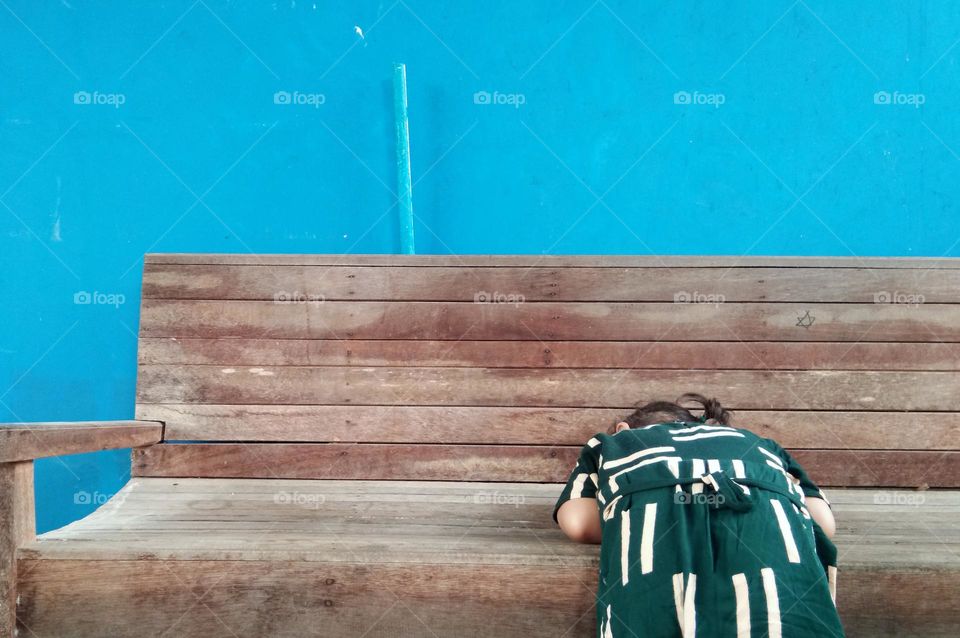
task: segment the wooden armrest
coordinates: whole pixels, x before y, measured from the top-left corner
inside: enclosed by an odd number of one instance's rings
[[[163,436],[163,425],[160,421],[121,421],[61,422],[0,424],[0,463],[24,461],[45,457],[113,449],[148,446],[160,442]]]
[[[11,636],[15,634],[16,622],[16,552],[18,547],[32,540],[35,535],[35,518],[33,496],[33,459],[44,457],[121,448],[148,446],[160,442],[163,437],[163,423],[154,421],[97,421],[93,422],[68,422],[0,424],[0,636]]]

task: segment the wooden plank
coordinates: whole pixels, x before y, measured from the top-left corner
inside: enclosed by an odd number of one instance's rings
[[[387,339],[593,341],[642,340],[745,341],[960,342],[960,306],[949,304],[888,304],[640,303],[537,302],[512,304],[500,303],[331,301],[320,303],[276,303],[268,301],[220,301],[144,299],[141,309],[141,337],[157,337],[333,339]]]
[[[432,562],[470,562],[470,553],[483,554],[486,560],[497,560],[493,553],[504,555],[508,543],[532,543],[536,545],[511,556],[512,563],[546,564],[561,554],[574,559],[578,545],[563,542],[559,535],[539,540],[532,534],[500,539],[505,544],[497,550],[479,543],[472,532],[495,533],[504,526],[542,530],[556,530],[550,514],[562,486],[555,484],[511,484],[474,482],[217,479],[170,479],[133,477],[116,496],[87,517],[41,536],[38,542],[20,552],[24,555],[68,557],[61,541],[84,540],[74,544],[80,551],[104,540],[104,533],[129,534],[127,549],[113,546],[114,557],[147,550],[173,549],[182,538],[194,551],[192,558],[211,557],[210,549],[223,549],[222,540],[241,538],[251,530],[271,528],[275,533],[269,546],[258,549],[305,550],[304,559],[321,554],[318,545],[294,545],[302,537],[310,541],[331,533],[334,527],[353,526],[349,539],[342,537],[339,542],[359,541],[350,545],[352,552],[359,551],[366,538],[381,536],[380,526],[409,527],[420,540],[414,549],[424,552],[423,535],[451,537],[460,543],[441,561],[437,555]],[[217,534],[196,538],[187,531],[201,528]],[[383,550],[367,544],[365,552]],[[150,548],[139,545],[140,541],[155,544]],[[398,560],[407,558],[394,554],[387,558]],[[90,558],[91,553],[69,555]]]
[[[17,548],[33,540],[35,535],[34,490],[33,464],[31,460],[14,463],[0,463],[0,636],[11,636],[15,635],[16,619],[18,570],[16,560]]]
[[[138,404],[137,416],[166,422],[165,440],[215,440],[244,441],[361,442],[551,444],[581,445],[597,431],[604,429],[626,413],[622,410],[575,408],[462,407],[455,406],[355,406]]]
[[[910,637],[921,638],[937,636],[944,637],[955,636],[960,622],[960,607],[948,603],[960,588],[960,580],[956,571],[915,569],[893,570],[842,570],[839,575],[837,603],[848,638]],[[923,592],[921,596],[903,596],[909,591]],[[930,589],[926,588],[925,582],[931,583]]]
[[[23,604],[20,618],[38,635],[63,636],[67,627],[72,638],[111,636],[117,638],[162,634],[189,637],[359,638],[422,637],[469,635],[477,638],[508,636],[554,638],[563,634],[586,637],[595,634],[591,587],[596,585],[595,568],[554,568],[438,565],[416,566],[297,563],[291,562],[161,561],[23,561]],[[551,582],[550,596],[543,596],[543,582]],[[563,585],[552,582],[561,573],[565,576]]]
[[[734,415],[734,424],[751,430],[761,436],[774,439],[789,449],[832,449],[851,450],[862,449],[885,450],[955,450],[960,439],[960,413],[884,412],[820,411],[780,412],[762,411],[752,412],[743,411]]]
[[[473,368],[364,368],[272,366],[241,368],[201,365],[181,366],[148,365],[139,367],[138,403],[276,404],[327,405],[427,405],[627,408],[654,398],[673,398],[686,389],[717,397],[731,409],[762,409],[950,411],[956,409],[955,397],[960,395],[960,375],[946,372],[794,371],[628,370],[596,370]]]
[[[139,343],[139,362],[143,364],[207,364],[235,366],[305,365],[459,367],[581,368],[714,369],[879,370],[915,370],[948,371],[960,370],[960,343],[737,342],[627,341],[555,341],[548,344],[533,340],[527,341],[345,340],[210,338],[169,338],[142,338]]]
[[[465,635],[560,635],[581,619],[569,635],[594,636],[592,607],[598,563],[598,547],[569,543],[552,523],[543,527],[561,485],[493,483],[163,479],[134,478],[122,492],[91,516],[43,536],[20,552],[21,624],[42,635],[101,636],[155,635],[258,636]],[[953,559],[960,535],[955,523],[960,507],[960,492],[901,493],[925,498],[911,506],[883,500],[891,493],[875,490],[836,490],[830,493],[840,523],[836,540],[841,558],[839,605],[849,636],[947,636],[960,618],[951,596],[960,585],[960,566]],[[476,497],[493,491],[523,500],[514,503]],[[324,496],[316,505],[276,496]],[[901,594],[923,588],[922,601]],[[399,618],[391,610],[405,609]]]
[[[282,522],[247,521],[224,531],[224,521],[198,521],[184,525],[173,520],[137,534],[128,529],[90,530],[96,536],[91,540],[76,534],[66,534],[55,542],[62,545],[53,558],[40,548],[53,544],[45,541],[23,549],[18,554],[21,560],[38,557],[66,560],[76,559],[133,560],[145,555],[160,559],[257,561],[261,560],[336,563],[381,563],[419,565],[426,563],[517,566],[524,564],[535,566],[595,566],[594,559],[578,556],[579,548],[558,538],[549,543],[540,543],[536,538],[548,533],[545,529],[531,528],[520,534],[506,534],[505,529],[486,526],[478,520],[472,528],[468,520],[452,528],[460,534],[435,535],[440,525],[418,525],[405,519],[394,523],[357,523],[322,522],[310,528],[301,520],[298,528]],[[542,552],[545,547],[558,550],[548,554]],[[880,550],[889,547],[892,543],[880,543]],[[257,542],[268,536],[272,543]],[[527,556],[523,561],[516,561],[517,556]]]
[[[132,474],[137,476],[184,477],[318,478],[436,480],[564,482],[577,459],[579,447],[517,446],[475,446],[400,444],[277,444],[244,443],[240,444],[185,444],[161,445],[133,451]]]
[[[597,576],[595,567],[555,567],[551,568],[445,565],[329,564],[266,561],[52,560],[25,560],[21,562],[23,599],[21,614],[23,625],[43,637],[69,635],[73,638],[131,638],[164,634],[192,638],[322,637],[327,638],[427,638],[468,635],[479,638],[510,636],[590,638],[596,634],[594,600]],[[849,638],[910,638],[953,637],[960,622],[958,607],[952,603],[960,582],[956,570],[855,568],[842,570],[837,602]],[[904,596],[904,592],[920,592],[923,596]]]
[[[550,518],[561,484],[252,479],[134,478],[111,500],[88,517],[46,534],[21,549],[19,557],[64,560],[83,558],[133,559],[148,554],[155,559],[200,560],[291,560],[321,562],[488,564],[550,566],[597,566],[594,550],[567,541]],[[960,529],[955,525],[960,512],[960,491],[839,490],[828,491],[840,526],[836,540],[844,566],[939,567],[952,547],[960,547]],[[894,545],[910,542],[911,552],[894,551]]]
[[[556,551],[549,554],[533,555],[539,540],[554,531],[532,526],[520,534],[507,534],[503,526],[496,528],[483,521],[456,520],[457,525],[418,525],[405,518],[399,522],[381,523],[368,520],[361,523],[323,522],[310,527],[306,521],[245,521],[224,532],[224,520],[162,521],[153,529],[136,533],[130,529],[90,529],[87,534],[65,534],[55,542],[61,545],[53,555],[44,549],[53,542],[40,541],[18,551],[19,558],[125,560],[134,560],[144,555],[163,560],[259,560],[343,563],[363,562],[402,564],[434,563],[478,565],[594,566],[596,561],[577,555],[578,549],[566,540],[540,544]],[[909,526],[903,525],[869,535],[872,556],[884,552],[894,556],[884,566],[890,568],[912,568],[921,564],[937,566],[951,558],[949,550],[957,548],[957,544],[931,540],[931,533],[919,539],[913,537]],[[849,567],[863,564],[856,554],[844,553],[844,566]],[[436,507],[428,507],[422,514],[435,516],[443,511]],[[263,536],[269,536],[271,544],[256,542]],[[436,534],[441,529],[459,534]],[[910,546],[910,554],[903,554],[904,546]],[[527,556],[521,563],[515,559],[519,556]]]
[[[334,478],[368,480],[429,480],[559,482],[566,480],[579,452],[579,446],[523,446],[388,444],[223,443],[219,444],[165,444],[137,450],[133,454],[133,474],[137,476],[226,478],[233,477],[264,478]],[[854,487],[960,487],[960,451],[796,450],[797,459],[821,486]]]
[[[129,421],[93,421],[83,422],[20,423],[0,424],[0,463],[94,451],[151,445],[162,440],[162,424],[157,422]]]
[[[138,404],[137,418],[165,422],[165,440],[202,441],[370,442],[581,445],[591,436],[627,415],[630,409],[425,406],[353,406],[158,404]],[[734,413],[734,424],[775,440],[788,448],[897,449],[941,450],[954,449],[960,437],[960,412],[741,411]]]
[[[536,267],[659,267],[668,268],[691,267],[826,267],[849,268],[960,268],[960,259],[947,257],[856,257],[794,256],[758,256],[646,255],[449,255],[347,254],[222,254],[200,253],[152,253],[145,256],[145,264],[222,264],[267,266],[276,265],[373,266]]]
[[[472,301],[520,298],[527,301],[674,302],[733,302],[874,303],[878,302],[953,303],[960,301],[960,270],[885,269],[785,268],[680,268],[558,268],[488,267],[464,268],[459,266],[386,268],[373,266],[307,266],[165,265],[147,264],[143,277],[143,298],[229,300],[301,301],[338,300]]]
[[[135,558],[150,550],[155,558],[257,560],[269,555],[283,560],[444,563],[549,565],[572,564],[595,565],[596,555],[586,547],[567,542],[549,516],[562,484],[486,483],[412,481],[150,478],[135,477],[111,500],[88,517],[47,533],[20,549],[20,557],[55,559],[109,557],[118,559]],[[844,565],[939,566],[952,546],[960,546],[960,529],[955,524],[960,511],[960,491],[836,490],[829,493],[839,523],[837,541]],[[908,540],[917,552],[885,554],[883,545]],[[939,553],[925,554],[933,546]],[[517,533],[536,529],[536,534]]]
[[[791,450],[796,459],[814,479],[825,486],[860,487],[960,488],[960,451],[896,451],[874,450]]]
[[[552,521],[551,511],[563,485],[553,484],[325,480],[149,478],[134,477],[113,499],[88,517],[42,536],[20,549],[19,557],[59,560],[86,559],[130,560],[149,554],[153,560],[290,560],[316,562],[488,564],[547,566],[597,566],[594,549],[567,541]],[[960,530],[955,523],[960,512],[960,493],[952,491],[837,490],[828,491],[839,525],[836,540],[844,566],[939,567],[952,548],[960,546]],[[911,552],[895,551],[895,545],[910,542]]]

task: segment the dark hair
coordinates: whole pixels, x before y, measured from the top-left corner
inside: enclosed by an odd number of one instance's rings
[[[702,395],[694,393],[685,393],[674,402],[664,401],[656,401],[650,402],[638,408],[631,414],[621,420],[628,424],[631,429],[660,423],[675,422],[695,422],[699,419],[687,408],[682,405],[689,402],[699,403],[702,407],[702,418],[707,422],[712,422],[728,426],[732,417],[732,411],[725,409],[716,398],[708,399]],[[615,431],[616,423],[610,430]]]

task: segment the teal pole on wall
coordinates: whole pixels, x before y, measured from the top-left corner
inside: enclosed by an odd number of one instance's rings
[[[415,254],[414,233],[414,222],[412,200],[412,189],[408,116],[408,105],[406,75],[406,66],[402,63],[395,63],[393,80],[394,90],[394,104],[396,139],[396,149],[398,184],[398,195],[401,254]]]

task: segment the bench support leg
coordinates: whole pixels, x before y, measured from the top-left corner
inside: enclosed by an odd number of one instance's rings
[[[0,595],[0,637],[4,638],[16,635],[16,604],[17,594],[16,553],[17,547],[35,538],[35,524],[33,478],[33,461],[22,461],[9,463],[0,463]]]

